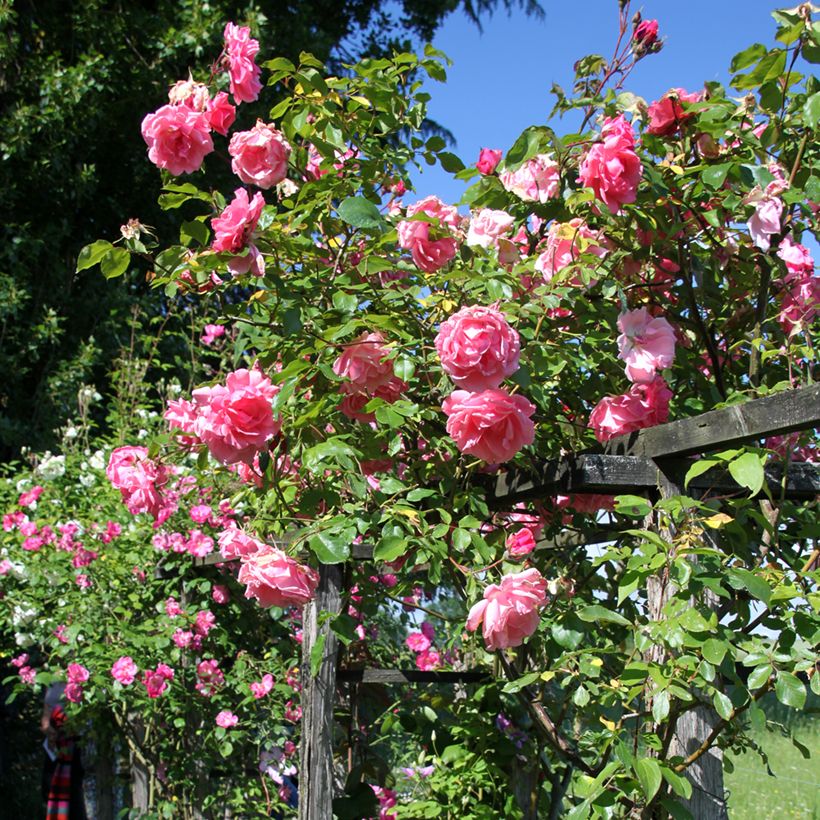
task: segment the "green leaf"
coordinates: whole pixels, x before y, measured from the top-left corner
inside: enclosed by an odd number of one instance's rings
[[[353,313],[356,309],[358,305],[358,300],[356,296],[342,291],[338,291],[333,294],[332,299],[333,305],[339,312],[347,314]]]
[[[667,781],[674,792],[679,796],[689,800],[692,794],[692,785],[688,778],[665,766],[662,769],[663,778]]]
[[[540,678],[541,672],[531,672],[513,681],[509,681],[503,686],[502,691],[508,693],[516,693],[535,682]]]
[[[802,709],[805,704],[807,696],[805,685],[793,674],[783,671],[778,671],[775,685],[775,692],[778,700],[785,705],[798,709]]]
[[[199,244],[204,246],[209,243],[210,233],[207,227],[203,222],[196,220],[183,222],[180,228],[180,242],[185,245],[190,245],[192,241],[198,242]]]
[[[356,528],[350,527],[337,532],[327,530],[319,532],[310,539],[310,548],[323,564],[335,564],[345,562],[350,556],[350,549],[352,542],[356,536]]]
[[[644,518],[652,511],[652,505],[644,498],[633,495],[620,495],[615,497],[615,511],[620,514],[637,518]]]
[[[670,703],[669,694],[667,690],[662,690],[655,693],[653,697],[652,710],[653,718],[655,722],[660,723],[668,716],[670,708]]]
[[[577,706],[581,708],[585,707],[590,702],[590,692],[582,685],[575,690],[573,697],[573,703]]]
[[[771,588],[766,581],[751,571],[741,568],[733,568],[728,569],[726,575],[726,579],[731,586],[736,589],[746,589],[752,596],[768,605],[771,594]]]
[[[715,709],[720,717],[727,721],[732,719],[734,709],[731,700],[724,694],[722,692],[716,691],[713,697],[713,702]]]
[[[723,184],[729,171],[732,167],[732,163],[723,163],[718,165],[714,165],[707,168],[702,172],[701,177],[705,185],[714,189],[720,188]]]
[[[773,671],[772,666],[767,664],[755,667],[749,674],[747,681],[748,690],[755,690],[765,685],[769,679]]]
[[[762,487],[764,482],[764,473],[763,464],[760,456],[754,453],[747,452],[731,462],[728,467],[730,473],[737,483],[749,489],[752,495],[756,495]]]
[[[621,615],[606,608],[600,605],[591,605],[584,608],[577,613],[579,619],[586,622],[610,622],[625,626],[631,626],[631,623]]]
[[[338,215],[345,222],[357,228],[366,229],[379,229],[383,227],[384,220],[377,206],[372,202],[362,197],[350,197],[342,201],[338,208]]]
[[[381,561],[391,561],[396,559],[405,554],[407,550],[407,541],[405,537],[394,535],[389,535],[382,538],[375,547],[373,553],[374,560]]]
[[[728,648],[727,643],[714,638],[710,638],[705,641],[702,648],[702,657],[717,667],[721,664]]]
[[[443,151],[438,154],[439,161],[442,167],[446,172],[454,174],[464,170],[465,166],[461,159],[456,155],[450,152]]]
[[[733,57],[730,66],[730,71],[735,72],[740,71],[754,64],[763,56],[767,53],[767,49],[763,44],[755,43],[737,54]]]
[[[104,255],[100,263],[101,270],[104,276],[108,279],[112,279],[121,276],[127,269],[130,262],[130,253],[125,249],[116,247],[112,247],[110,251]]]
[[[396,376],[404,381],[409,381],[415,373],[415,364],[411,359],[404,357],[396,359],[393,364],[393,371]]]
[[[820,91],[811,95],[807,100],[804,106],[805,125],[810,128],[815,128],[820,120]]]
[[[104,240],[98,240],[93,243],[87,245],[82,248],[78,255],[76,269],[77,272],[87,269],[99,263],[105,255],[111,251],[114,247],[111,243]]]
[[[657,793],[661,783],[662,777],[660,766],[656,760],[652,758],[642,758],[635,763],[634,769],[647,802],[651,800]]]

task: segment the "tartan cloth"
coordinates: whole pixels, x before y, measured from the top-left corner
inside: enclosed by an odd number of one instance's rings
[[[57,731],[57,758],[49,789],[46,812],[46,820],[68,820],[71,812],[72,784],[72,763],[74,758],[75,746],[74,738],[67,735],[63,728],[66,720],[66,716],[62,707],[58,705],[52,709],[50,720],[51,724]]]

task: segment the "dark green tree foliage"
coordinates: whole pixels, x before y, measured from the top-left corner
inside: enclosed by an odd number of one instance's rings
[[[165,311],[156,294],[148,295],[138,273],[108,284],[95,272],[74,273],[77,251],[93,237],[116,237],[119,226],[131,218],[162,228],[164,219],[155,202],[157,171],[146,159],[140,132],[141,117],[166,101],[168,77],[186,78],[190,67],[203,65],[203,55],[218,53],[225,21],[249,24],[266,49],[293,59],[306,49],[323,60],[384,52],[407,37],[430,39],[447,14],[461,6],[474,21],[499,7],[523,6],[529,13],[541,13],[534,0],[406,0],[390,14],[376,0],[287,2],[242,0],[132,0],[125,2],[42,0],[0,0],[0,191],[0,374],[0,461],[10,458],[24,445],[42,449],[53,444],[53,431],[76,407],[78,390],[83,383],[95,383],[102,389],[107,367],[129,340],[127,313],[140,295],[144,310],[158,315]],[[249,126],[266,111],[244,104],[238,115]]]

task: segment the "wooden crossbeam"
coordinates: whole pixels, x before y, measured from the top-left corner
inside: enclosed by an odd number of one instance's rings
[[[438,683],[436,684],[478,682],[490,680],[490,675],[485,672],[477,671],[425,671],[409,669],[396,669],[367,668],[363,669],[339,669],[336,674],[337,682],[355,682],[373,684]]]

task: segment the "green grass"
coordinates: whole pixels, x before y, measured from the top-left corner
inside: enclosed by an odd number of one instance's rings
[[[773,699],[762,702],[769,722],[767,730],[753,733],[753,737],[768,756],[770,775],[760,755],[753,751],[746,751],[739,754],[727,753],[727,761],[735,767],[733,772],[725,771],[725,786],[729,795],[728,806],[731,820],[784,820],[788,818],[803,820],[820,820],[820,717],[818,713],[820,698],[813,697],[807,705],[811,712],[796,713],[781,706]],[[809,749],[812,758],[807,760],[792,743],[788,733],[793,733],[797,740]]]

